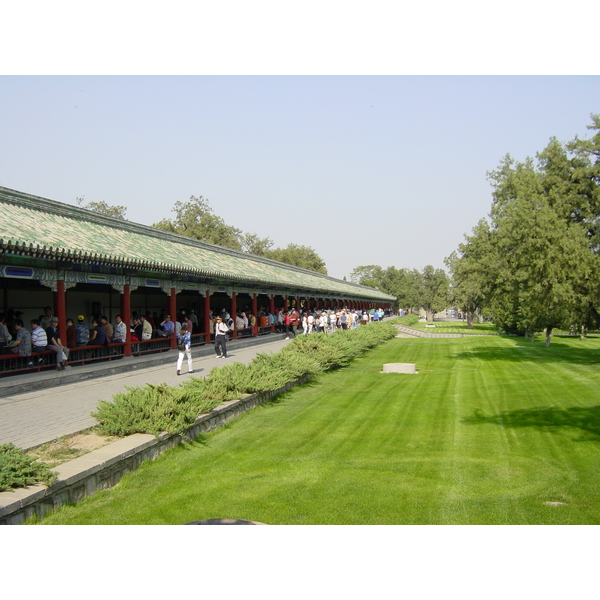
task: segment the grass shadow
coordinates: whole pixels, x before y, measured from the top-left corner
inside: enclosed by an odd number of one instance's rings
[[[494,347],[482,345],[478,347],[472,347],[467,351],[456,353],[453,358],[459,360],[468,360],[477,359],[486,361],[524,362],[543,362],[549,364],[567,363],[592,366],[600,364],[600,348],[574,348],[571,344],[559,341],[553,341],[550,347],[546,348],[542,342],[532,342],[524,340],[515,340],[514,345],[507,347]]]
[[[209,446],[208,439],[208,435],[205,433],[201,433],[195,438],[191,438],[183,439],[184,443],[180,444],[175,447],[180,447],[187,451],[195,450],[201,447],[205,447]]]
[[[567,409],[556,407],[525,409],[510,411],[505,411],[495,415],[486,416],[479,410],[471,417],[463,418],[462,423],[475,425],[488,424],[498,425],[511,428],[520,428],[531,427],[541,430],[554,430],[567,429],[578,430],[583,436],[580,441],[600,441],[600,405],[589,407],[572,407]]]

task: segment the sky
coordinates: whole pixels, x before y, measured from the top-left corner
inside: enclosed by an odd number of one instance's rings
[[[586,136],[591,113],[600,113],[600,77],[596,76],[243,75],[135,76],[41,76],[0,76],[0,129],[7,142],[0,147],[0,185],[73,205],[77,199],[127,206],[127,219],[148,225],[173,216],[174,203],[203,195],[218,216],[241,230],[272,239],[276,248],[292,243],[311,247],[324,259],[330,276],[348,279],[354,267],[371,264],[421,269],[428,264],[443,269],[445,259],[489,210],[492,192],[485,173],[496,168],[506,152],[521,160],[542,150],[553,135],[563,141]]]

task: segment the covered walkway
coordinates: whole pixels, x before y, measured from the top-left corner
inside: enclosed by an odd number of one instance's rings
[[[21,319],[25,329],[29,329],[31,320],[42,317],[47,308],[58,320],[58,334],[63,344],[67,344],[67,318],[75,321],[80,314],[86,327],[103,315],[113,326],[118,315],[128,325],[135,316],[146,317],[157,329],[162,317],[170,315],[172,321],[193,316],[192,346],[211,345],[214,316],[227,313],[234,319],[241,312],[254,315],[257,325],[251,330],[233,331],[233,337],[274,334],[275,326],[266,317],[293,308],[299,311],[388,308],[395,298],[378,290],[243,252],[226,248],[9,189],[0,188],[0,311],[12,316],[6,320],[14,339],[16,319]],[[175,348],[176,338],[133,339],[128,326],[125,341],[110,349],[110,355],[132,356]],[[0,351],[0,372],[29,371],[42,357],[35,357],[35,361],[18,359],[5,351]],[[106,349],[97,348],[92,352],[75,348],[69,361],[82,363],[107,358]]]

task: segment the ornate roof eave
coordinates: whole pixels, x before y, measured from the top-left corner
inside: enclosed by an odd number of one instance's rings
[[[300,290],[316,296],[320,295],[363,298],[369,300],[373,300],[373,289],[358,285],[355,293],[317,290],[313,287],[307,287],[299,285],[288,286],[265,279],[248,277],[240,277],[223,272],[192,267],[182,268],[159,261],[145,260],[136,258],[115,256],[107,254],[68,249],[4,239],[0,239],[0,247],[5,254],[10,254],[55,260],[74,261],[86,264],[98,264],[129,269],[144,270],[164,273],[169,275],[192,276],[210,279],[216,279],[229,282],[235,282],[253,286],[285,288]],[[367,293],[363,295],[360,288],[364,288]]]
[[[120,255],[111,255],[110,248],[96,249],[110,252],[101,252],[62,247],[63,241],[56,245],[42,245],[21,240],[0,239],[0,252],[61,261],[69,261],[159,272],[176,275],[193,276],[235,282],[245,282],[249,285],[299,291],[304,289],[307,294],[323,296],[335,296],[371,300],[387,301],[395,298],[376,289],[337,279],[316,272],[197,240],[148,226],[103,215],[81,208],[0,187],[0,202],[34,210],[44,215],[51,214],[117,230],[211,253],[242,260],[244,265],[242,273],[235,269],[224,271],[194,267],[175,262],[163,262],[142,257],[132,257]],[[303,275],[307,275],[309,285],[303,285]],[[275,267],[275,276],[267,272]],[[5,238],[8,231],[10,237],[10,230],[5,229]],[[285,272],[289,273],[291,277],[285,277]]]

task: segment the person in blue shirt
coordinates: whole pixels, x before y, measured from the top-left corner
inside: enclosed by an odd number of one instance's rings
[[[191,334],[188,330],[186,322],[182,323],[180,332],[177,334],[178,346],[177,375],[181,375],[181,369],[183,362],[184,356],[187,355],[188,373],[193,373],[192,359],[191,354]]]

